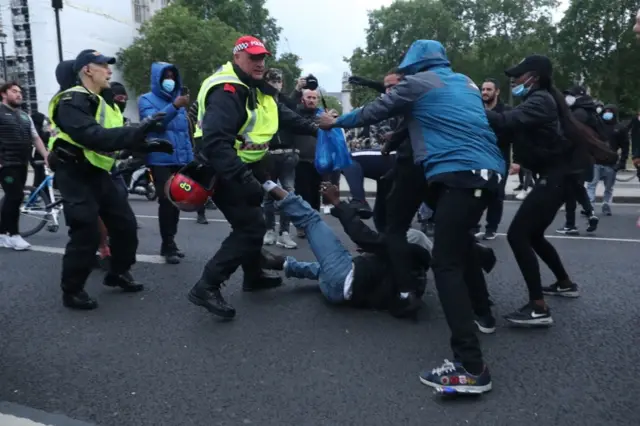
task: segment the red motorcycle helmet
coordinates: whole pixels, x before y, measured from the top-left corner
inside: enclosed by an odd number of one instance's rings
[[[170,177],[170,179],[166,182],[164,190],[169,201],[176,206],[179,210],[187,212],[193,212],[198,210],[205,205],[209,197],[213,196],[214,190],[214,178],[209,179],[210,183],[208,186],[202,185],[204,173],[202,170],[202,166],[198,165],[189,164]]]

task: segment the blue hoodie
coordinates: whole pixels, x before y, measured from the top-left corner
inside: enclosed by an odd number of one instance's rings
[[[140,120],[159,112],[166,112],[163,132],[149,134],[149,137],[165,139],[172,143],[174,150],[174,154],[158,153],[152,153],[147,156],[147,165],[170,166],[186,165],[193,160],[193,152],[189,130],[189,125],[186,108],[176,109],[172,103],[181,93],[182,84],[179,72],[174,65],[162,62],[154,62],[151,68],[151,91],[141,96],[138,102]],[[176,77],[176,84],[172,93],[166,92],[161,86],[162,75],[166,69],[172,69]]]
[[[408,125],[415,163],[423,165],[427,179],[444,173],[488,169],[504,175],[506,166],[497,144],[497,139],[488,122],[479,89],[467,76],[452,71],[444,48],[441,43],[431,40],[418,40],[411,45],[398,69],[406,77],[387,94],[339,118],[336,125],[340,127],[353,128],[375,123],[397,115],[404,114]]]

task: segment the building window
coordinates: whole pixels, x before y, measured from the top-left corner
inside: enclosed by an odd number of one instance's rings
[[[168,6],[170,2],[170,0],[161,0],[161,6],[164,7]]]
[[[134,20],[137,23],[144,23],[147,19],[147,13],[149,8],[147,0],[133,0],[133,4]]]

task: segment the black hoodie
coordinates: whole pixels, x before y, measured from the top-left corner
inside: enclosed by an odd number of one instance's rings
[[[608,111],[613,112],[613,118],[610,120],[606,120],[602,119],[609,137],[607,138],[609,145],[614,152],[619,153],[619,158],[617,167],[621,169],[625,166],[629,153],[629,147],[630,143],[629,138],[629,127],[625,125],[620,124],[618,120],[618,109],[616,105],[612,104],[608,104],[603,107],[603,114]]]
[[[57,81],[60,86],[59,92],[61,92],[75,86],[77,83],[77,73],[74,72],[74,60],[67,60],[59,63],[56,68],[55,72]]]

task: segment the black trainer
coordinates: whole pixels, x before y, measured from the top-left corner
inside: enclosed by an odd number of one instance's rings
[[[115,274],[108,272],[105,276],[103,282],[104,285],[110,287],[117,287],[121,288],[125,292],[139,292],[144,290],[144,286],[141,284],[135,281],[130,272],[122,274]]]
[[[261,251],[261,264],[262,268],[269,270],[283,270],[286,258],[283,256],[277,255],[263,248]]]
[[[588,225],[586,231],[589,233],[595,232],[598,226],[599,222],[599,218],[593,214],[591,214],[588,219]]]
[[[579,298],[579,292],[577,284],[573,283],[565,284],[564,285],[557,282],[548,286],[542,286],[543,294],[548,295],[565,297],[572,298]]]
[[[245,276],[243,283],[243,291],[248,292],[252,292],[272,289],[278,287],[282,285],[282,278],[277,274],[267,270],[262,270],[260,276],[254,279],[250,279]]]
[[[198,214],[196,223],[197,222],[199,224],[207,224],[209,223],[208,220],[204,214]]]
[[[167,244],[162,244],[160,252],[161,256],[164,257],[167,264],[179,264],[181,259],[185,255],[180,256],[179,251],[175,243],[165,243]]]
[[[550,327],[553,323],[549,307],[543,308],[532,302],[530,302],[518,310],[504,316],[504,317],[511,325],[525,327]]]
[[[81,291],[76,293],[63,293],[63,305],[68,308],[80,310],[92,310],[97,308],[98,304],[96,300],[91,298],[85,291]]]
[[[236,316],[236,309],[225,300],[221,293],[221,285],[210,285],[201,279],[194,286],[190,291],[188,295],[189,301],[195,305],[203,307],[211,313],[224,319],[231,319]]]
[[[489,314],[481,316],[476,315],[476,317],[474,321],[479,331],[485,334],[490,334],[495,333],[496,329],[496,319],[490,312]]]
[[[579,235],[579,232],[576,226],[569,226],[565,225],[565,226],[556,230],[556,233],[567,235],[571,235],[575,236]]]
[[[403,319],[411,319],[416,320],[418,313],[423,306],[424,305],[422,300],[412,293],[409,293],[408,296],[403,298],[401,297],[396,298],[389,308],[389,313],[396,318]]]

